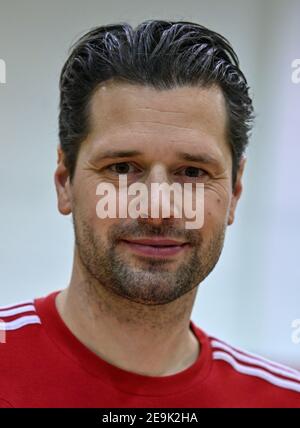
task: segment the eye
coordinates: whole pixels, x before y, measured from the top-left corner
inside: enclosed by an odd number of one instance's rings
[[[117,174],[127,174],[135,171],[136,169],[134,166],[127,162],[122,162],[120,163],[116,163],[109,166],[108,165],[108,169]],[[130,171],[130,167],[132,168]]]
[[[192,178],[198,178],[203,176],[207,174],[203,169],[191,166],[187,167],[182,170],[187,177]]]

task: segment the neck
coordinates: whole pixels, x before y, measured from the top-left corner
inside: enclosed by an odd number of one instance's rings
[[[150,305],[134,302],[112,293],[101,285],[98,281],[94,281],[83,268],[75,254],[73,269],[70,285],[57,296],[56,303],[58,311],[64,322],[72,332],[83,344],[100,357],[110,363],[125,370],[149,376],[164,376],[177,373],[191,366],[196,360],[200,351],[199,342],[190,328],[190,317],[197,290],[197,287],[171,303],[159,305]]]

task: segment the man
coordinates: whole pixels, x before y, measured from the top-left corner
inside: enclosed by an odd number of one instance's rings
[[[300,375],[298,371],[235,348],[218,339],[210,337],[190,320],[198,287],[214,268],[221,254],[226,228],[234,222],[235,210],[242,191],[242,177],[245,165],[245,152],[254,115],[246,79],[239,67],[238,59],[229,42],[222,36],[200,25],[187,22],[154,21],[145,21],[135,29],[127,24],[112,25],[93,29],[77,41],[61,72],[58,162],[55,178],[59,212],[64,215],[72,214],[75,236],[74,263],[69,287],[42,297],[1,308],[0,316],[5,325],[6,343],[1,345],[0,392],[2,407],[298,407],[300,403]],[[127,186],[141,182],[149,192],[152,184],[198,184],[203,190],[203,224],[195,229],[185,227],[186,216],[176,216],[174,207],[168,214],[150,215],[145,210],[138,216],[99,215],[99,184],[110,185],[121,195],[120,177],[127,179]],[[187,194],[195,203],[197,195],[195,187]],[[131,192],[127,205],[133,200]],[[150,198],[153,205],[160,202]]]

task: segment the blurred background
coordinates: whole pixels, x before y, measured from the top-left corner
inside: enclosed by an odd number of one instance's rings
[[[57,209],[53,175],[56,165],[56,147],[58,143],[58,84],[59,74],[71,44],[81,35],[94,26],[127,21],[133,26],[147,19],[187,20],[202,24],[220,33],[229,39],[237,53],[251,89],[257,116],[248,151],[243,194],[238,207],[234,224],[228,228],[223,253],[215,269],[200,286],[191,318],[208,333],[237,346],[300,369],[300,345],[292,342],[292,321],[300,318],[300,227],[300,85],[292,82],[292,61],[300,57],[300,0],[230,0],[224,1],[180,0],[133,0],[94,0],[8,1],[0,0],[0,58],[6,62],[6,84],[0,84],[0,186],[1,192],[0,227],[0,306],[29,298],[38,297],[67,286],[70,278],[73,252],[73,232],[71,218],[60,215]]]

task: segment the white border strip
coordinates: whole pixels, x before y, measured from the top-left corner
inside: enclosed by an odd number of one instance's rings
[[[34,311],[35,313],[36,310],[34,305],[28,305],[26,306],[21,306],[16,308],[4,310],[0,310],[0,317],[7,317],[25,312],[32,311]]]
[[[15,307],[23,305],[23,306],[25,305],[34,304],[34,300],[24,300],[26,301],[22,301],[11,304],[6,305],[2,306],[0,306],[0,311],[14,308]]]
[[[228,363],[237,371],[244,374],[261,378],[276,386],[292,390],[300,393],[300,384],[292,381],[282,379],[275,376],[267,372],[262,369],[259,369],[243,365],[237,362],[232,356],[225,352],[215,351],[213,354],[213,360],[222,360]]]
[[[41,324],[41,322],[40,318],[36,315],[32,315],[30,316],[26,316],[20,317],[15,320],[6,322],[5,321],[0,322],[0,330],[4,330],[6,331],[11,330],[15,330],[24,326],[28,324],[33,324],[38,323],[36,324]]]

